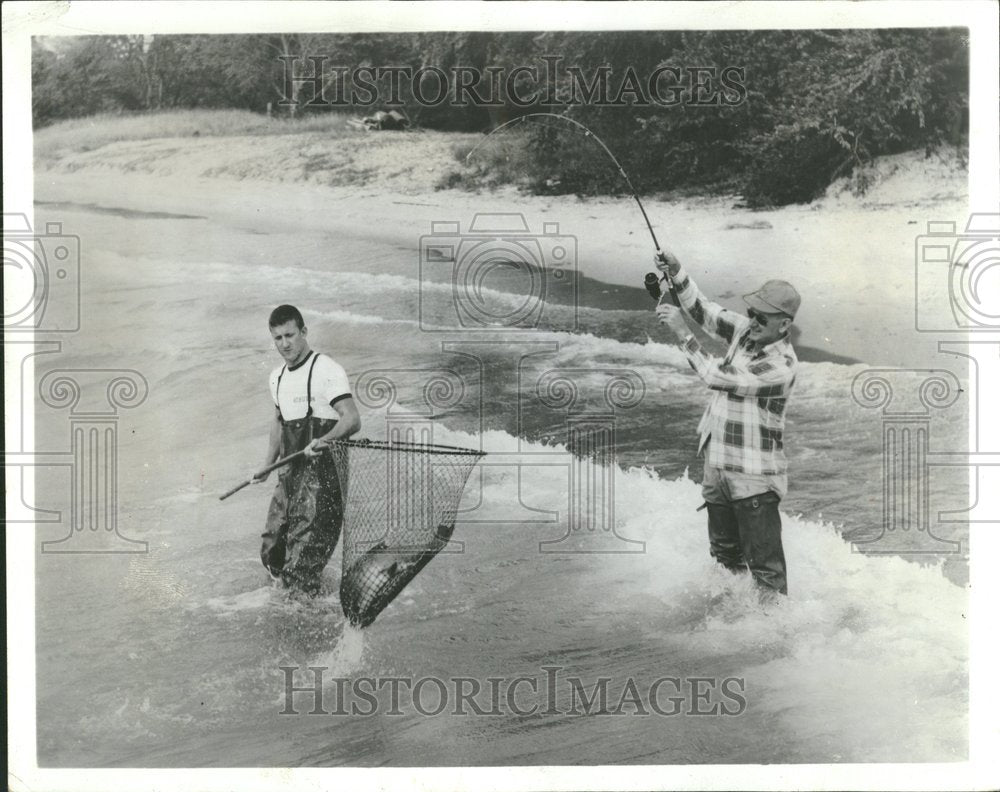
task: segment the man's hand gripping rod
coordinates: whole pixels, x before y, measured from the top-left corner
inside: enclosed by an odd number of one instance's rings
[[[672,254],[658,250],[656,258],[657,266],[663,274],[663,279],[668,284],[671,306],[663,300],[664,295],[660,287],[660,279],[657,273],[653,272],[646,275],[645,282],[646,289],[657,302],[656,311],[662,323],[668,325],[675,335],[682,340],[692,332],[689,318],[680,302],[679,297],[674,283],[674,279],[679,271],[680,263]]]
[[[661,281],[666,282],[668,287],[668,292],[674,305],[680,308],[681,306],[677,292],[669,273],[665,273],[661,276],[654,272],[650,272],[645,275],[644,284],[651,297],[659,303],[662,297]],[[657,255],[661,254],[661,250],[657,249]]]

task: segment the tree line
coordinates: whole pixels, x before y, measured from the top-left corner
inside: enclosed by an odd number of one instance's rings
[[[959,28],[903,29],[593,33],[585,32],[88,36],[33,40],[32,111],[35,128],[63,119],[102,113],[133,113],[178,108],[236,108],[294,116],[326,112],[363,114],[393,106],[403,110],[417,127],[443,130],[484,131],[527,112],[564,112],[594,130],[619,156],[641,193],[684,189],[738,191],[750,207],[811,201],[836,177],[858,172],[877,155],[968,144],[968,32]],[[585,145],[549,128],[527,126],[523,185],[536,192],[614,193],[622,190],[620,179]],[[344,101],[345,85],[369,85],[362,102]]]

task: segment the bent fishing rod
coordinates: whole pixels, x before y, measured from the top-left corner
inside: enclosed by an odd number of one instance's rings
[[[527,114],[502,124],[489,132],[465,157],[466,162],[487,139],[497,132],[534,118],[549,117],[567,122],[587,137],[593,139],[603,150],[617,168],[640,210],[654,245],[658,257],[662,257],[662,251],[644,206],[625,169],[609,148],[599,136],[583,124],[567,116],[551,113],[540,112]],[[661,296],[660,282],[661,278],[655,273],[646,273],[643,285],[654,299],[659,300]],[[664,273],[662,280],[666,282],[673,305],[680,307],[680,302],[672,279],[668,273]],[[546,123],[541,126],[551,126]]]

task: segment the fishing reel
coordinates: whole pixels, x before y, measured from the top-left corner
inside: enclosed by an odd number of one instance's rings
[[[662,296],[662,291],[661,282],[666,282],[669,293],[670,300],[675,306],[680,307],[680,301],[672,282],[665,276],[661,276],[654,272],[650,272],[645,275],[644,281],[644,285],[647,291],[653,299],[659,302]]]
[[[647,291],[654,300],[659,301],[662,295],[661,282],[661,276],[654,272],[650,272],[645,275],[644,284]]]

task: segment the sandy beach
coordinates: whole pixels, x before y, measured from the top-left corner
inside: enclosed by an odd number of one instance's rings
[[[448,173],[461,167],[452,154],[453,147],[476,136],[389,132],[330,139],[311,134],[161,139],[115,142],[94,150],[41,159],[36,174],[35,201],[204,216],[251,230],[322,233],[372,251],[389,248],[413,253],[384,263],[387,274],[411,275],[417,270],[420,238],[432,234],[434,222],[457,222],[464,233],[476,214],[522,213],[532,234],[542,234],[545,223],[557,223],[558,234],[576,238],[578,272],[602,282],[638,287],[651,267],[653,245],[632,198],[526,197],[512,188],[480,193],[435,189]],[[851,194],[847,180],[834,184],[825,197],[811,204],[766,211],[739,209],[737,197],[644,200],[658,238],[683,261],[706,293],[741,311],[741,296],[771,277],[795,282],[803,296],[798,344],[876,365],[928,366],[938,357],[936,340],[914,331],[915,241],[930,221],[953,221],[961,231],[968,214],[966,175],[956,157],[914,153],[883,159],[876,167],[877,182],[864,197]],[[303,254],[290,248],[288,261],[273,264],[290,264]],[[316,250],[308,255],[321,260],[335,251]],[[941,298],[946,301],[947,284],[941,279]]]

